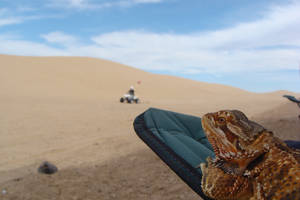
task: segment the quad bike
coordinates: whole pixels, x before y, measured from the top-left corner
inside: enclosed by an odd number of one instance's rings
[[[120,102],[122,103],[126,101],[128,103],[133,103],[131,102],[138,103],[139,103],[139,98],[136,96],[128,94],[124,94],[123,97],[120,98]]]

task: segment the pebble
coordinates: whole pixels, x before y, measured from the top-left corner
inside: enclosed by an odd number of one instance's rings
[[[40,166],[39,165],[38,172],[46,174],[52,174],[57,172],[58,170],[56,166],[51,163],[47,161],[43,162]]]

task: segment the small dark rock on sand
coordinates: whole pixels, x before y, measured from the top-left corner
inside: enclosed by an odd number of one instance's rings
[[[58,168],[54,165],[48,162],[49,161],[45,161],[39,166],[38,171],[39,173],[48,174],[53,174],[57,172],[58,170]]]

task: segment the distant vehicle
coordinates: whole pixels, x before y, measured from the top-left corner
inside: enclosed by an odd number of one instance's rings
[[[139,98],[136,96],[128,94],[124,94],[123,97],[120,98],[120,102],[122,103],[126,101],[128,103],[134,103],[132,102],[136,103],[139,103]]]
[[[139,99],[136,95],[135,97],[135,91],[133,86],[131,86],[129,90],[126,94],[122,95],[124,96],[120,98],[120,102],[122,103],[126,101],[128,103],[133,103],[131,102],[138,103],[139,103]]]

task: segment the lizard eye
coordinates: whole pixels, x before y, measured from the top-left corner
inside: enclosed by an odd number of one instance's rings
[[[220,117],[219,119],[218,117],[218,122],[221,123],[225,123],[226,121],[226,119],[222,117]]]

